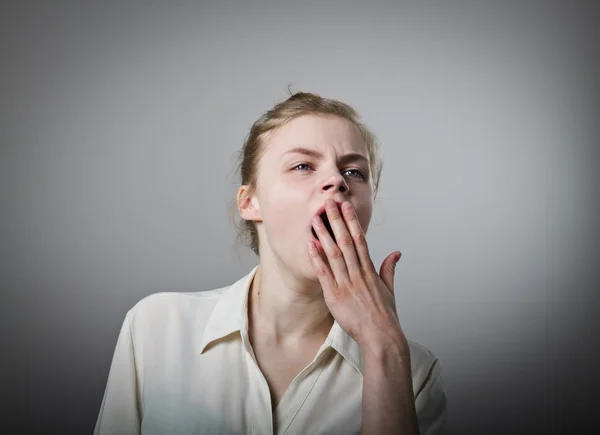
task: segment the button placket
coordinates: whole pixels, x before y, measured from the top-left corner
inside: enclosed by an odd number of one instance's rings
[[[273,413],[271,407],[271,399],[268,385],[253,356],[250,352],[246,352],[246,358],[249,374],[248,379],[250,384],[249,388],[250,394],[250,408],[252,415],[249,416],[252,422],[252,434],[261,435],[273,435]]]
[[[275,415],[278,422],[277,431],[277,435],[284,435],[315,385],[325,366],[320,363],[329,347],[328,346],[320,349],[314,360],[297,375],[288,387],[275,410]],[[294,398],[290,404],[287,403]]]

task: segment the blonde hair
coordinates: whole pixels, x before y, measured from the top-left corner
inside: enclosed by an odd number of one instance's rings
[[[265,150],[264,139],[268,133],[284,125],[295,118],[308,114],[335,115],[344,118],[356,125],[366,143],[373,183],[373,199],[377,194],[382,167],[378,141],[376,137],[362,121],[356,110],[347,104],[337,100],[324,98],[313,93],[296,92],[287,99],[277,104],[270,110],[264,113],[252,126],[238,155],[238,164],[236,172],[240,178],[241,185],[249,185],[249,193],[254,193],[257,185],[258,164]],[[237,198],[232,201],[232,222],[237,231],[236,242],[249,247],[255,254],[259,256],[259,239],[257,230],[253,221],[238,219]]]

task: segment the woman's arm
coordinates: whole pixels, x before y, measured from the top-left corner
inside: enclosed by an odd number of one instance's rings
[[[419,431],[413,391],[409,349],[406,340],[398,339],[397,342],[387,345],[375,344],[364,353],[364,371],[362,409],[362,434],[391,434],[418,435]]]
[[[428,400],[427,393],[419,399],[424,387],[419,387],[416,407],[413,389],[409,346],[398,320],[394,290],[395,267],[402,254],[397,251],[388,255],[377,272],[371,259],[365,236],[352,206],[349,202],[342,203],[341,212],[334,201],[326,200],[326,209],[329,222],[335,236],[335,242],[318,215],[314,219],[313,225],[323,250],[311,242],[308,248],[313,267],[322,286],[325,301],[332,315],[339,324],[360,346],[364,355],[363,401],[363,433],[386,434],[421,435],[438,434],[442,427],[445,410],[445,397],[439,381],[429,392],[435,395],[435,400]]]

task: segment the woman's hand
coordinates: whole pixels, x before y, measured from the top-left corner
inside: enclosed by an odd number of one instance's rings
[[[334,200],[326,200],[326,213],[337,241],[334,241],[318,215],[313,220],[313,226],[323,247],[327,263],[313,242],[309,242],[309,256],[322,287],[326,304],[335,320],[361,347],[366,352],[372,350],[379,351],[391,344],[404,348],[407,344],[398,320],[394,294],[394,284],[395,266],[401,255],[397,250],[386,257],[378,274],[369,255],[365,236],[352,206],[349,202],[342,203],[341,212]]]

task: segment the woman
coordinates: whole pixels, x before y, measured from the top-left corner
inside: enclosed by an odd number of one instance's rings
[[[241,183],[235,204],[242,221],[241,235],[259,257],[259,265],[233,285],[220,289],[191,293],[159,293],[145,298],[128,312],[121,329],[95,431],[96,434],[138,433],[241,434],[439,434],[444,427],[446,404],[439,362],[431,352],[406,338],[398,320],[394,295],[394,271],[401,252],[391,252],[377,271],[371,261],[365,237],[370,222],[381,169],[376,139],[349,105],[308,93],[297,93],[264,114],[253,124],[241,154]]]

